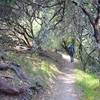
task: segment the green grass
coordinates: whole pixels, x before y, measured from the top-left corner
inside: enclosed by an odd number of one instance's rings
[[[23,70],[24,70],[29,77],[30,77],[33,84],[37,81],[42,85],[45,87],[51,82],[52,84],[54,77],[55,79],[57,72],[58,74],[58,70],[55,65],[50,62],[46,61],[48,60],[42,59],[42,58],[38,56],[33,54],[34,55],[26,54],[19,54],[12,52],[8,52],[7,54],[9,59],[12,59],[10,60],[16,62],[16,63],[21,65]]]
[[[81,88],[81,89],[83,93],[82,98],[81,96],[81,100],[100,100],[100,82],[96,75],[94,74],[89,74],[82,71],[78,69],[75,70],[76,76],[76,85]]]

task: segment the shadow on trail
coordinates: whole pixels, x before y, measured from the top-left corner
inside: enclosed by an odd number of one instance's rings
[[[58,69],[61,71],[64,71],[65,69],[66,67],[66,70],[69,70],[69,68],[73,68],[73,64],[74,65],[79,61],[76,59],[75,58],[73,63],[70,62],[70,56],[69,56],[66,54],[59,52],[58,52],[45,51],[41,53],[40,56],[41,56],[47,59],[47,60],[51,60],[54,64],[56,64]],[[64,70],[63,70],[63,69],[64,69]]]
[[[60,71],[59,75],[57,75],[56,79],[55,79],[51,90],[48,95],[46,94],[43,98],[42,100],[81,100],[79,99],[80,95],[79,93],[76,89],[75,86],[75,82],[74,67],[75,63],[79,62],[75,59],[73,63],[70,62],[70,57],[67,55],[63,54],[60,52],[57,53],[53,52],[45,52],[46,58],[48,58],[52,60],[57,66],[58,70]]]

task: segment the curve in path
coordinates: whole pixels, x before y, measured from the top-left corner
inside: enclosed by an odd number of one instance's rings
[[[66,55],[62,54],[61,54],[62,56],[63,57],[58,60],[58,65],[59,65],[61,69],[60,68],[60,73],[55,80],[55,81],[52,88],[50,93],[49,95],[45,95],[41,100],[80,100],[80,96],[79,93],[80,95],[79,91],[75,88],[75,78],[74,71],[75,67],[74,69],[75,62],[77,61],[76,59],[74,63],[70,63],[70,57]]]

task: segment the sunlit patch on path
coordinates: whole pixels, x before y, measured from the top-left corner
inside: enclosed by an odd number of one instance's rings
[[[58,58],[61,60],[59,60],[62,67],[62,70],[60,70],[61,74],[60,72],[59,74],[55,80],[53,86],[51,90],[51,94],[50,92],[49,95],[45,95],[43,99],[42,97],[42,100],[80,100],[79,96],[80,98],[80,96],[78,91],[76,90],[75,86],[75,82],[74,67],[74,63],[70,63],[70,57],[67,55],[59,53],[61,54],[59,55],[62,55],[62,58]],[[77,59],[74,59],[76,63],[77,61],[78,63]]]
[[[63,54],[59,52],[59,54],[61,54],[63,59],[67,60],[67,62],[70,62],[70,56],[65,54]],[[74,58],[74,62],[77,63],[78,61],[78,60]]]

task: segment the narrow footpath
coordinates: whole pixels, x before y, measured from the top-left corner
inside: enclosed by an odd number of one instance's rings
[[[74,72],[75,68],[75,63],[77,62],[76,58],[74,63],[72,63],[70,61],[70,57],[68,55],[60,54],[61,55],[60,58],[57,59],[57,62],[58,68],[60,72],[56,79],[55,78],[54,83],[50,93],[48,94],[50,95],[46,95],[42,98],[40,99],[43,100],[80,100],[80,96],[81,94],[77,88],[76,89],[75,82],[75,76]],[[58,55],[57,57],[59,57]]]

